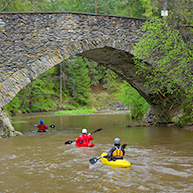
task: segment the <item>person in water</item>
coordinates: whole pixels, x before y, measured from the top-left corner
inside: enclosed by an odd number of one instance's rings
[[[115,138],[114,141],[114,147],[112,147],[106,156],[103,156],[103,158],[107,158],[109,162],[110,161],[112,160],[115,161],[117,159],[123,159],[124,154],[125,156],[125,151],[123,146],[120,146],[120,140],[119,138]]]
[[[90,134],[91,133],[87,134],[87,129],[85,128],[82,129],[82,134],[76,139],[76,143],[79,144],[80,144],[84,145],[85,143],[85,145],[89,143],[90,143],[90,141],[94,139],[92,135]]]
[[[43,122],[43,120],[40,120],[40,124],[36,127],[38,127],[38,132],[46,132],[46,129],[48,129],[48,125],[47,127]]]

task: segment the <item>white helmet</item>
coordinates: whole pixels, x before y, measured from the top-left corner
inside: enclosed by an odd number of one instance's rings
[[[82,133],[87,133],[87,129],[83,128],[82,131]]]

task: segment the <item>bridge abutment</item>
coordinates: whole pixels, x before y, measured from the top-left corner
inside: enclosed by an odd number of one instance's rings
[[[14,130],[14,128],[11,123],[10,120],[3,109],[1,107],[0,110],[0,138],[5,137],[9,137],[21,135],[23,134],[19,132]]]

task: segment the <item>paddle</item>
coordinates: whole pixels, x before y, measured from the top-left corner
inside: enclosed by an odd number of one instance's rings
[[[70,144],[76,141],[76,140],[71,141],[71,140],[67,141],[66,140],[65,144]],[[103,129],[101,128],[100,128],[96,130],[91,133],[91,135],[94,134],[94,133],[99,131]]]
[[[126,148],[127,144],[123,144],[122,147],[124,150]]]
[[[89,159],[89,161],[92,165],[96,163],[98,160],[102,158],[103,157],[99,157],[97,158],[93,158]],[[124,150],[125,148],[127,145],[128,144],[123,144],[122,147]]]
[[[89,159],[89,161],[92,165],[96,163],[98,160],[102,158],[103,157],[98,157],[100,158],[93,158]]]
[[[48,127],[55,128],[55,125],[51,125]],[[36,127],[39,125],[37,124],[32,125],[35,127]]]

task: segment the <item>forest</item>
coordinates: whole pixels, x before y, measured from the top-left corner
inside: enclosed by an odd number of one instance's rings
[[[192,33],[193,25],[192,12],[193,0],[131,0],[79,0],[0,0],[0,12],[44,12],[49,11],[53,12],[62,11],[82,12],[100,14],[116,15],[134,17],[145,18],[149,19],[142,29],[148,33],[136,46],[135,51],[135,61],[138,68],[138,73],[147,73],[148,84],[146,86],[152,89],[152,92],[158,92],[162,91],[166,82],[169,86],[163,95],[180,93],[176,86],[179,85],[184,88],[183,101],[186,115],[179,123],[192,122],[193,116],[192,110],[193,106],[192,102],[193,94],[192,84],[193,80],[191,71],[193,58]],[[82,108],[93,109],[99,110],[108,108],[109,102],[119,102],[129,106],[133,118],[142,118],[150,106],[139,94],[136,90],[112,71],[107,68],[85,58],[79,57],[73,57],[57,65],[28,85],[5,107],[5,111],[11,116],[21,113],[38,112],[45,111]],[[161,59],[155,62],[154,69],[147,69],[142,61],[150,55],[154,56],[157,48],[161,54]],[[161,17],[161,10],[168,10],[168,17]],[[185,73],[187,80],[179,78],[181,73]],[[163,79],[159,79],[160,76],[168,78]],[[167,73],[167,76],[163,76],[163,73]]]

